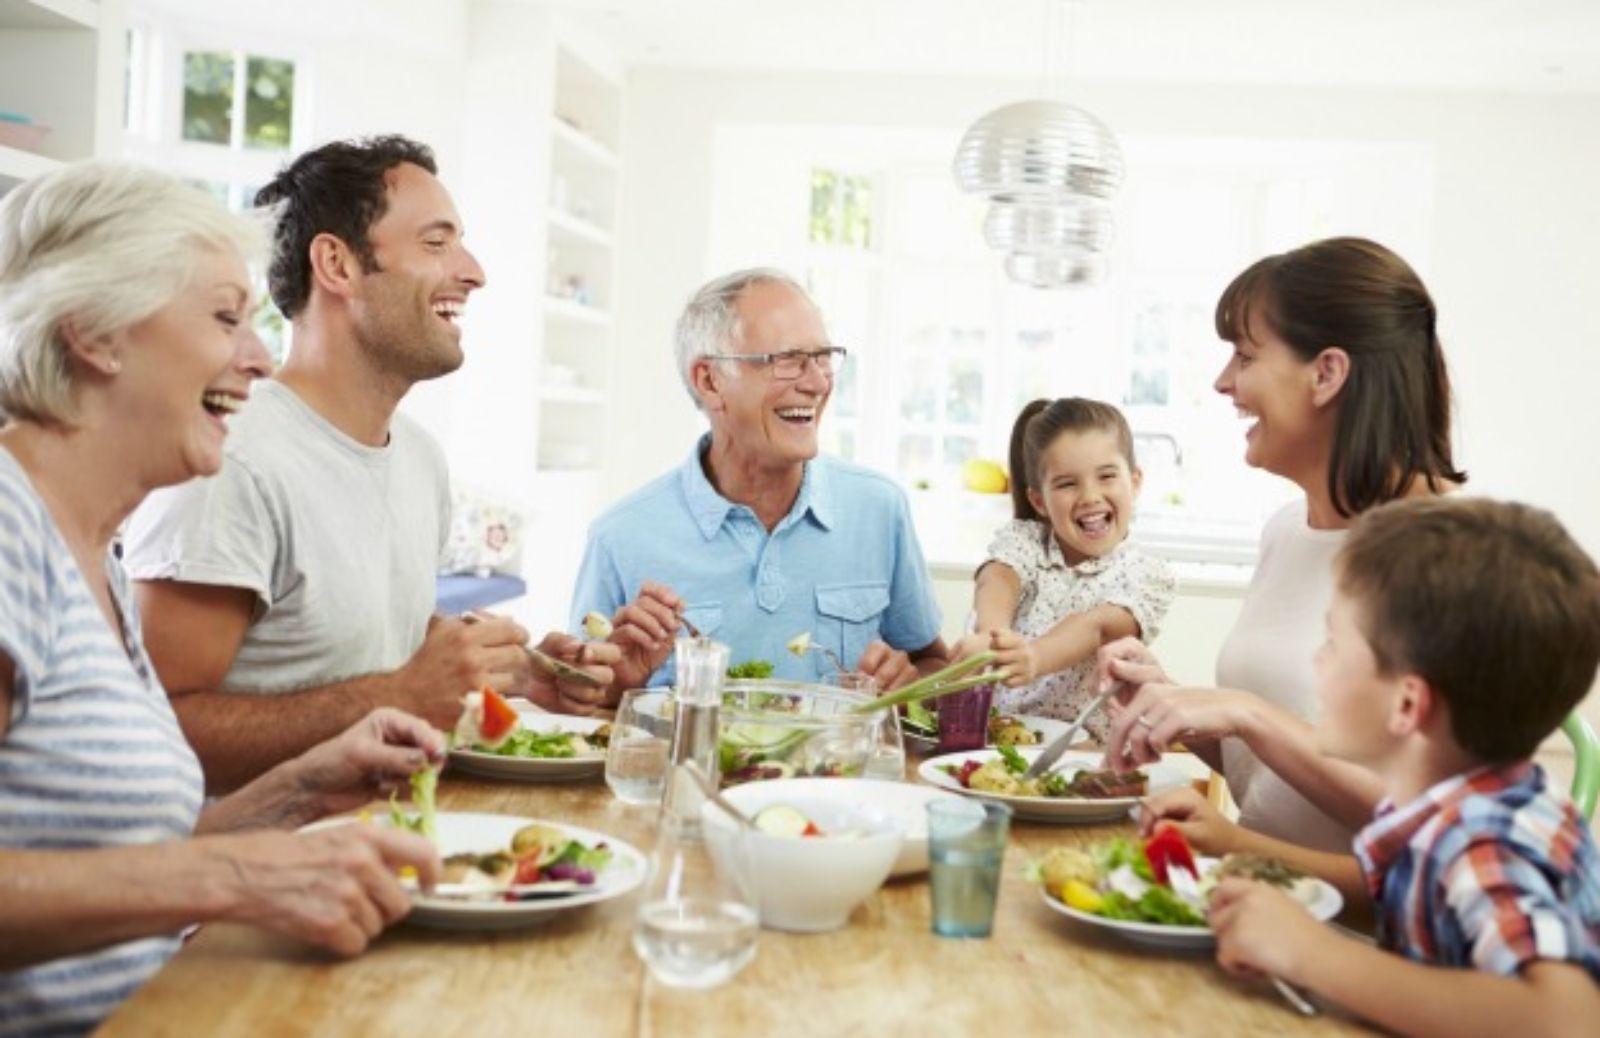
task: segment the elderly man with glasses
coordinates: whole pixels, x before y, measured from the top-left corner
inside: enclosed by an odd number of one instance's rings
[[[812,681],[836,668],[828,653],[888,690],[946,658],[930,581],[903,492],[890,478],[818,453],[818,428],[847,350],[830,344],[819,311],[801,287],[780,271],[753,268],[716,279],[695,292],[677,323],[676,342],[678,369],[690,396],[711,425],[681,466],[649,483],[604,513],[592,526],[571,607],[574,627],[591,611],[613,619],[612,639],[623,651],[614,690],[670,681],[673,639],[687,625],[730,646],[733,661],[770,660],[778,677]],[[826,651],[794,657],[784,645],[801,632]]]

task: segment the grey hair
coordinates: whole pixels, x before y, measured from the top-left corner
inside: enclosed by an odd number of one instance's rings
[[[87,161],[66,166],[20,184],[0,201],[0,417],[71,426],[76,420],[71,388],[72,372],[63,327],[70,320],[76,332],[89,339],[115,334],[145,320],[171,302],[190,282],[202,248],[235,249],[246,263],[259,265],[266,253],[267,231],[258,221],[228,211],[206,193],[163,172],[125,162]]]
[[[694,362],[705,354],[726,352],[728,347],[737,342],[741,334],[736,306],[739,296],[748,288],[756,284],[774,283],[787,286],[809,300],[809,294],[794,278],[776,268],[758,267],[736,271],[713,280],[697,290],[686,305],[676,325],[675,340],[676,356],[680,377],[697,409],[703,407],[691,381]]]

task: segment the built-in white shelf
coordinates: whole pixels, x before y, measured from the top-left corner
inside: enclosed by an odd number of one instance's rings
[[[549,212],[549,222],[552,230],[556,235],[578,240],[609,249],[613,242],[611,234],[603,228],[591,221],[563,211],[552,208]]]
[[[587,405],[600,405],[606,402],[606,395],[598,390],[581,386],[556,386],[542,385],[539,390],[540,398],[547,402]]]
[[[619,164],[618,156],[614,151],[592,137],[569,124],[558,116],[551,119],[552,137],[556,144],[570,153],[602,168],[615,171]]]
[[[546,316],[556,319],[595,326],[609,326],[611,316],[605,311],[596,307],[581,305],[571,300],[547,295],[544,301]]]

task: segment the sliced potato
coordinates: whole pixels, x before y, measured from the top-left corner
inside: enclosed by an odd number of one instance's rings
[[[542,865],[555,857],[570,840],[565,834],[549,826],[538,824],[532,824],[518,829],[513,835],[511,842],[512,853],[519,859],[533,858],[537,864]]]

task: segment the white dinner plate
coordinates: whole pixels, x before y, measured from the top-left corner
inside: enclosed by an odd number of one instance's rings
[[[1035,821],[1062,823],[1088,823],[1124,819],[1131,806],[1139,802],[1139,797],[1098,798],[1059,798],[1010,795],[967,789],[955,777],[942,770],[947,766],[959,766],[972,759],[982,764],[999,756],[996,750],[982,750],[942,755],[922,762],[917,772],[924,782],[964,795],[1009,805],[1017,818]],[[1152,793],[1187,784],[1191,781],[1188,768],[1175,763],[1164,760],[1140,767],[1148,777],[1147,792]],[[1078,770],[1097,770],[1101,767],[1102,754],[1094,751],[1067,751],[1051,770],[1071,774]],[[1021,747],[1017,751],[1029,761],[1041,751],[1040,747]]]
[[[1018,718],[1026,727],[1040,734],[1041,742],[1035,745],[1042,746],[1047,745],[1068,730],[1072,722],[1029,715],[1006,714]],[[907,749],[922,754],[931,754],[937,752],[937,738],[915,734],[908,729],[903,729],[903,736]],[[1072,745],[1088,742],[1091,738],[1087,730],[1080,730],[1079,734]]]
[[[1208,927],[1192,927],[1110,919],[1070,907],[1041,887],[1041,897],[1050,909],[1073,920],[1109,931],[1127,942],[1157,949],[1195,951],[1215,948],[1215,936]],[[1336,916],[1343,907],[1343,899],[1337,889],[1322,880],[1304,876],[1288,890],[1292,897],[1303,904],[1316,919],[1325,922]],[[1208,873],[1219,864],[1219,859],[1201,856],[1196,860],[1203,873]]]
[[[589,846],[605,845],[613,854],[605,869],[599,872],[593,887],[567,896],[518,901],[435,899],[418,892],[413,895],[413,909],[404,922],[435,929],[479,931],[506,930],[536,926],[551,920],[556,914],[628,894],[643,881],[647,867],[646,857],[630,844],[604,833],[552,820],[482,813],[441,812],[436,815],[437,843],[441,858],[460,853],[486,853],[509,848],[512,834],[531,823],[551,827]],[[351,819],[337,819],[320,825],[349,823]]]
[[[571,781],[600,776],[604,773],[605,753],[602,748],[570,758],[537,758],[505,756],[489,752],[455,748],[449,754],[450,766],[457,771],[484,777],[539,782]],[[515,704],[523,728],[545,733],[556,731],[588,734],[610,722],[597,718],[545,713],[530,705]]]

